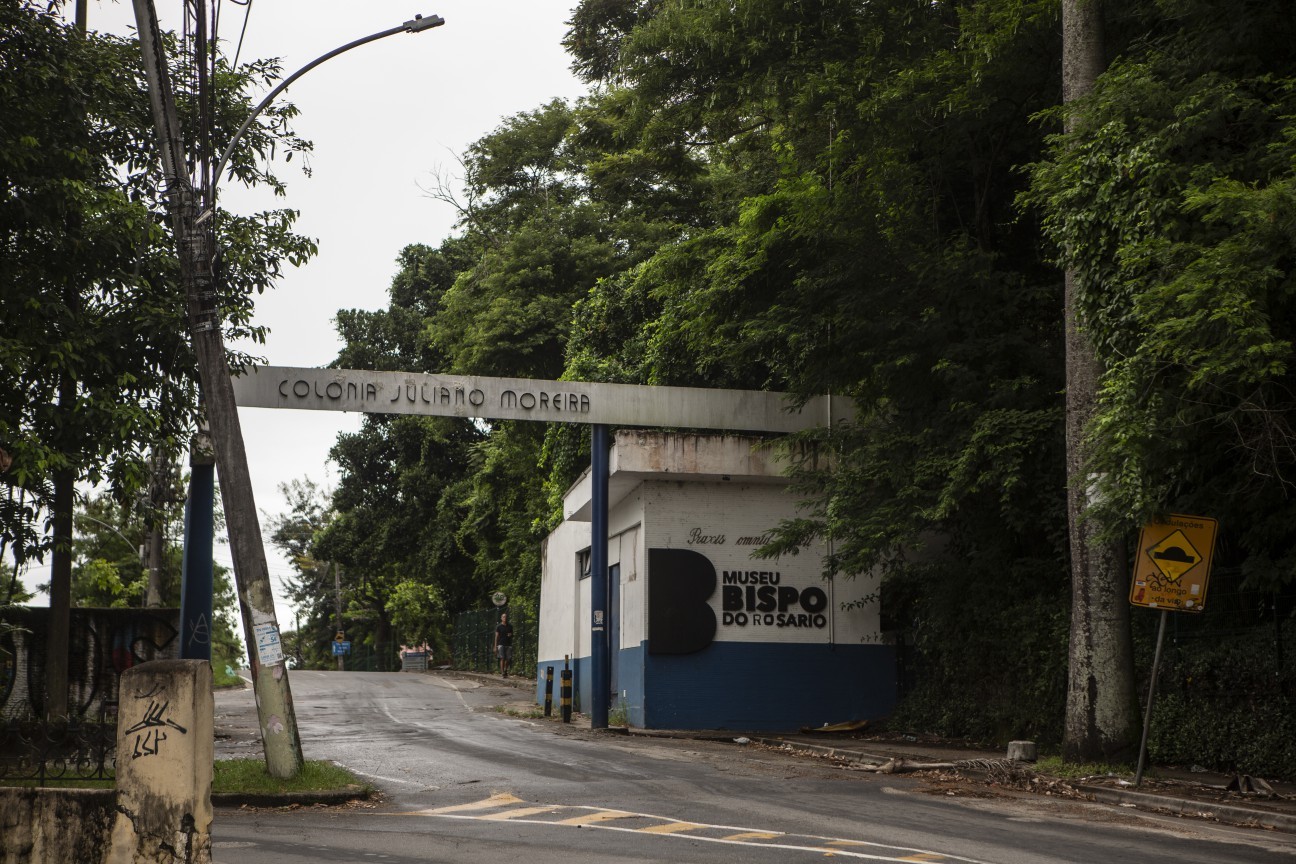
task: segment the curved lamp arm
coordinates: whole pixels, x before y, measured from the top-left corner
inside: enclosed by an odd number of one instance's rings
[[[250,126],[263,110],[274,100],[276,96],[307,72],[326,61],[340,54],[362,45],[402,32],[415,33],[443,25],[445,20],[436,14],[426,18],[418,14],[412,19],[400,25],[356,40],[331,51],[319,57],[297,71],[280,83],[254,108],[234,135],[222,154],[212,177],[212,191],[214,200],[215,189],[219,185],[223,170],[235,147]]]

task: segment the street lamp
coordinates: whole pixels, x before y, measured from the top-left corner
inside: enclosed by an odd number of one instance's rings
[[[231,550],[248,643],[267,770],[271,777],[286,779],[300,775],[304,762],[287,675],[283,671],[279,631],[243,439],[222,334],[211,305],[214,294],[214,233],[201,227],[214,211],[199,214],[197,198],[188,172],[160,29],[153,0],[133,0],[140,46],[170,214],[173,223],[193,351],[205,400],[215,460],[219,465]],[[292,81],[326,60],[353,47],[400,32],[419,32],[444,23],[438,16],[418,19],[345,45],[307,65],[272,91],[244,122],[222,156],[212,184],[212,193],[234,146],[259,113]],[[273,674],[259,674],[264,667],[273,668]]]
[[[226,163],[241,138],[260,113],[274,100],[276,96],[307,72],[331,58],[357,47],[399,33],[417,33],[445,24],[444,19],[437,15],[425,17],[418,13],[413,19],[406,21],[401,25],[358,39],[331,51],[317,58],[288,77],[277,86],[254,108],[234,135],[222,154],[212,177],[212,192],[218,186]]]
[[[108,529],[131,547],[135,548],[136,544],[124,535],[116,528],[108,523],[84,513],[78,514],[78,518],[86,520]],[[143,547],[142,545],[137,548],[138,557],[143,558]]]

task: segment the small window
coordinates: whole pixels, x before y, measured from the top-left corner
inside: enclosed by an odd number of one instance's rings
[[[580,575],[580,579],[590,578],[592,557],[590,548],[577,553],[578,563],[578,568]]]

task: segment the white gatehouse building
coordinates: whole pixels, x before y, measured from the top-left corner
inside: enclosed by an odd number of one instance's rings
[[[882,717],[890,712],[896,698],[896,657],[881,631],[878,579],[875,575],[825,577],[825,548],[822,543],[773,560],[752,557],[780,522],[798,516],[797,501],[768,441],[737,435],[700,435],[624,430],[616,433],[608,469],[608,597],[612,709],[638,728],[776,731]],[[564,522],[546,538],[543,548],[537,686],[542,698],[545,666],[555,667],[555,688],[566,656],[571,658],[577,707],[589,702],[591,691],[591,483],[588,471],[564,496]]]

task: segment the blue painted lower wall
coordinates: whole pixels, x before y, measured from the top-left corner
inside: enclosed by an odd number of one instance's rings
[[[894,648],[883,645],[848,645],[715,642],[702,651],[688,655],[646,655],[645,728],[720,729],[747,731],[790,731],[804,727],[887,716],[896,701],[896,669]]]
[[[672,729],[725,729],[739,731],[791,731],[807,726],[884,717],[892,711],[896,700],[896,658],[892,646],[714,642],[702,651],[687,655],[650,655],[645,644],[618,652],[616,686],[626,694],[611,701],[614,713],[623,699],[629,724],[639,728]],[[585,658],[573,661],[577,710],[588,711],[590,662]],[[555,713],[558,709],[561,660],[538,663],[538,701],[543,702],[544,666],[555,665]]]

